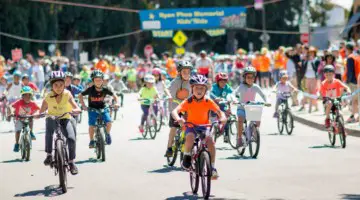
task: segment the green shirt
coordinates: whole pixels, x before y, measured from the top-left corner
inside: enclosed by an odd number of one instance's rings
[[[135,69],[133,68],[131,69],[129,69],[127,73],[127,79],[128,81],[132,81],[135,82],[136,80],[136,75],[137,73]]]
[[[142,87],[139,92],[140,96],[140,98],[146,99],[150,99],[151,101],[155,99],[156,95],[158,95],[158,93],[157,89],[153,86],[152,88]],[[140,104],[145,105],[151,105],[147,102],[143,102]]]

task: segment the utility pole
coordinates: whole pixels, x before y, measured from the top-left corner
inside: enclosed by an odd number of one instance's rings
[[[265,5],[263,5],[262,10],[262,23],[263,35],[267,35],[266,28],[266,16],[265,9]],[[268,40],[264,39],[263,42],[263,47],[268,47]]]

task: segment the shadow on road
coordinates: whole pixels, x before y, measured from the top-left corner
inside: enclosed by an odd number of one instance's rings
[[[10,131],[1,131],[0,134],[13,134],[14,131],[12,130],[8,130]]]
[[[43,190],[38,190],[30,191],[23,193],[17,194],[13,197],[36,197],[42,196],[47,197],[53,197],[58,196],[63,194],[62,189],[60,188],[56,185],[46,186]],[[68,189],[73,189],[73,187],[68,187]]]
[[[216,149],[216,150],[225,151],[235,150],[233,148],[225,147],[219,147],[217,148]]]
[[[14,159],[12,160],[3,161],[0,163],[13,163],[26,162],[21,159]]]
[[[325,144],[324,145],[312,146],[311,146],[307,148],[316,149],[331,148],[335,149],[338,148],[338,147]]]
[[[137,138],[129,139],[129,141],[133,141],[146,140],[152,140],[148,138],[139,137]]]
[[[218,158],[221,160],[253,160],[253,158],[245,156],[242,156],[235,154],[234,155],[229,157],[223,158]]]
[[[100,163],[103,161],[93,158],[88,158],[90,159],[80,161],[76,161],[75,164],[80,164],[95,163]]]
[[[163,165],[163,168],[150,171],[147,172],[150,173],[167,173],[175,171],[183,171],[182,168],[178,167],[172,166]]]
[[[360,200],[360,194],[342,194],[341,197],[342,195],[341,199],[346,200]]]
[[[170,197],[165,200],[197,200],[204,199],[203,197],[197,196],[198,195],[191,193],[193,192],[185,192],[184,191],[183,196],[180,196]],[[214,200],[245,200],[243,199],[236,199],[230,198],[232,199],[226,198],[216,198],[212,195],[211,194],[209,199]]]

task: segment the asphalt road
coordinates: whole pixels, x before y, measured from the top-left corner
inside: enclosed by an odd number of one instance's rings
[[[143,140],[137,129],[141,113],[140,107],[134,95],[126,95],[125,100],[125,107],[121,111],[123,116],[115,121],[112,132],[113,144],[106,147],[107,159],[104,163],[95,160],[95,152],[87,148],[89,140],[86,120],[78,126],[77,149],[77,163],[79,170],[78,176],[68,176],[69,191],[63,195],[58,187],[58,179],[50,168],[43,165],[43,161],[45,157],[44,146],[44,119],[36,121],[35,127],[37,139],[33,144],[30,162],[21,162],[19,153],[12,152],[14,141],[13,123],[0,122],[0,200],[25,198],[36,199],[44,199],[48,197],[54,197],[58,199],[110,199],[201,199],[201,191],[198,197],[191,193],[189,178],[189,174],[181,170],[179,162],[175,163],[177,167],[167,167],[164,156],[168,135],[168,128],[163,129],[154,140]],[[348,145],[346,149],[329,147],[327,133],[299,124],[295,124],[295,130],[291,136],[277,134],[276,121],[272,118],[273,108],[266,108],[263,117],[261,128],[261,147],[258,159],[246,159],[238,156],[236,151],[232,150],[230,146],[221,141],[217,143],[217,153],[216,166],[220,176],[218,180],[212,182],[211,199],[318,199],[322,200],[343,199],[360,199],[360,138],[348,136]]]

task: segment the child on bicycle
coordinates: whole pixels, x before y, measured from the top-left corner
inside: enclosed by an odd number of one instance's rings
[[[154,85],[155,81],[155,77],[153,75],[149,74],[146,74],[144,78],[145,86],[141,88],[139,92],[141,104],[141,108],[143,112],[143,114],[141,118],[141,123],[139,127],[139,131],[142,133],[144,132],[144,128],[143,127],[146,120],[149,114],[149,110],[150,106],[153,102],[152,101],[158,98],[159,98],[158,92],[155,86]],[[157,113],[157,106],[154,104],[153,108],[155,113]]]
[[[325,123],[325,127],[328,128],[330,127],[330,112],[333,106],[332,101],[331,103],[330,99],[339,98],[341,97],[343,91],[351,92],[350,88],[343,83],[343,82],[338,79],[335,79],[335,70],[333,66],[331,65],[325,65],[324,70],[325,80],[321,83],[320,90],[320,95],[321,95],[323,99],[323,103],[325,106],[325,112],[326,116]]]
[[[61,116],[66,113],[71,112],[81,112],[81,110],[76,103],[70,91],[65,89],[65,74],[60,71],[53,71],[50,75],[51,92],[47,94],[41,105],[40,113],[44,113],[47,109],[49,115],[54,116]],[[74,160],[76,156],[76,135],[75,120],[70,114],[66,114],[65,116],[60,119],[61,130],[63,134],[67,139],[68,148],[69,152],[69,164],[71,175],[75,175],[79,172],[75,165]],[[53,134],[56,128],[56,121],[49,116],[46,120],[45,150],[47,154],[44,164],[47,166],[51,164],[52,160],[53,140]]]
[[[109,146],[111,143],[111,138],[110,134],[112,125],[112,121],[110,115],[110,110],[106,106],[104,100],[108,94],[114,98],[114,107],[117,108],[119,107],[118,98],[108,87],[104,86],[104,73],[99,70],[95,70],[91,73],[91,77],[93,85],[78,95],[83,110],[88,111],[89,136],[90,138],[89,148],[94,148],[95,146],[94,136],[96,121],[98,117],[98,113],[94,111],[88,110],[88,108],[99,109],[104,109],[102,114],[102,118],[106,125],[106,132],[105,136],[106,138],[106,142]],[[88,95],[88,107],[84,104],[83,97]]]
[[[191,72],[194,68],[190,61],[180,61],[177,65],[177,69],[178,73],[177,78],[173,79],[168,88],[171,95],[169,100],[169,112],[171,112],[178,106],[179,102],[183,101],[191,96],[191,87],[189,81]],[[165,157],[172,157],[173,155],[173,151],[172,146],[176,135],[176,131],[179,127],[180,128],[179,124],[175,121],[171,114],[170,116],[169,123],[170,130],[167,148],[165,155]]]
[[[273,91],[276,91],[277,95],[276,99],[275,110],[273,117],[276,118],[278,118],[278,108],[282,100],[286,100],[287,99],[283,97],[283,93],[289,93],[292,91],[297,91],[297,90],[288,80],[288,75],[286,70],[283,70],[279,72],[279,77],[280,81],[273,87]]]
[[[191,165],[191,150],[193,146],[195,138],[196,131],[204,131],[204,127],[201,127],[201,125],[210,124],[209,116],[209,112],[212,111],[216,113],[220,119],[221,123],[225,123],[227,119],[224,113],[220,109],[218,105],[213,101],[205,96],[208,89],[208,80],[205,76],[201,75],[196,75],[190,78],[190,82],[192,89],[192,96],[186,100],[185,100],[172,111],[172,115],[175,120],[182,126],[184,126],[185,120],[180,117],[178,113],[183,112],[187,113],[187,122],[189,122],[200,126],[196,127],[187,127],[185,132],[186,136],[185,142],[184,155],[182,166],[186,169],[189,169]],[[210,153],[211,162],[212,168],[212,179],[217,179],[218,175],[217,171],[215,167],[215,158],[216,154],[215,143],[211,135],[207,135],[205,139],[206,144]]]
[[[33,90],[28,86],[24,86],[21,90],[21,99],[15,102],[10,105],[14,110],[15,120],[16,118],[15,125],[15,143],[13,151],[16,152],[20,151],[19,150],[19,142],[20,134],[22,130],[23,126],[23,123],[15,117],[21,115],[32,115],[36,113],[36,112],[40,110],[39,106],[33,101],[31,99],[33,95]],[[33,141],[37,139],[33,133],[33,120],[31,120],[29,126],[30,124],[30,135]],[[10,121],[11,110],[9,106],[8,109],[8,121]]]
[[[231,87],[228,84],[228,75],[225,73],[221,72],[217,74],[215,78],[216,81],[217,82],[212,85],[210,96],[217,104],[221,101],[224,100],[226,100],[228,95],[231,95],[233,91]],[[227,143],[227,138],[229,131],[229,127],[227,123],[225,126],[225,133],[224,142]],[[219,106],[222,112],[223,111],[224,112],[227,105],[225,104],[220,104]],[[230,112],[230,110],[227,111]]]
[[[256,75],[256,70],[253,66],[249,66],[244,69],[243,75],[244,79],[244,80],[234,92],[240,103],[245,103],[253,101],[255,101],[256,94],[260,95],[264,102],[268,102],[266,96],[262,90],[259,85],[255,84],[254,82]],[[243,146],[242,136],[243,132],[243,124],[246,116],[245,109],[242,105],[239,105],[237,109],[238,123],[238,138],[237,142],[239,147]]]

